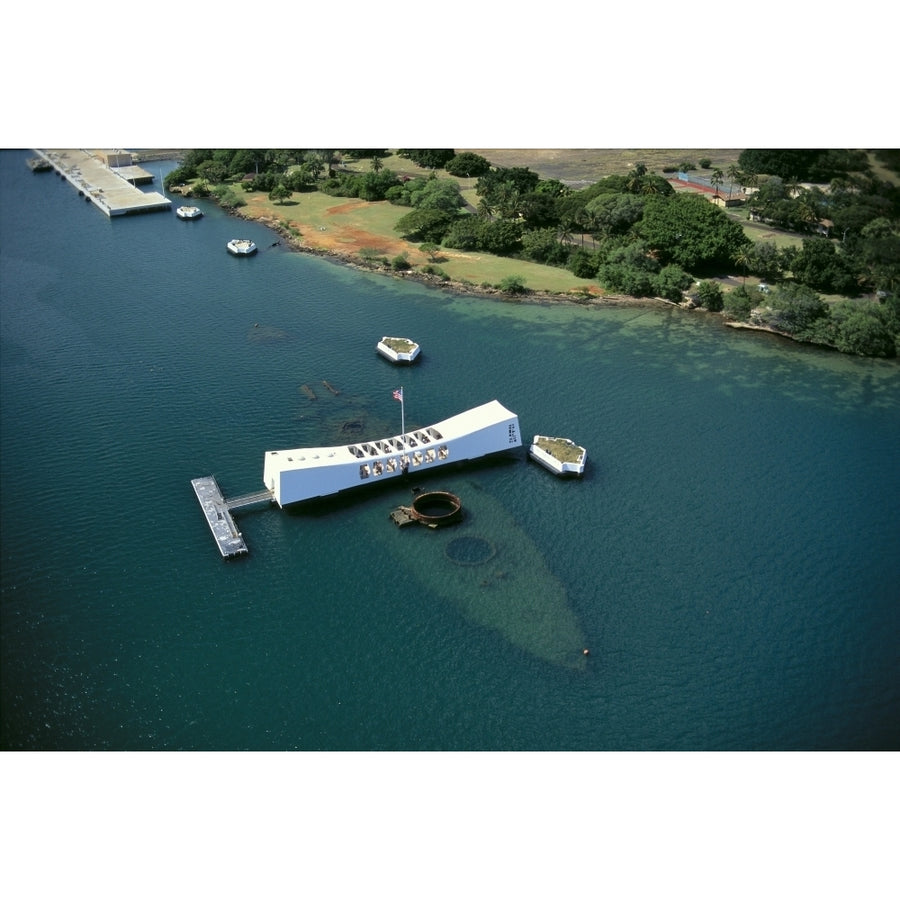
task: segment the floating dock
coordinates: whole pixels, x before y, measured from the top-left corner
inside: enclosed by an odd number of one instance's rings
[[[231,514],[232,510],[263,502],[271,502],[273,498],[271,491],[264,490],[226,500],[214,476],[193,479],[191,483],[222,557],[229,558],[247,554],[248,548]]]
[[[138,166],[132,165],[130,154],[97,151],[52,149],[48,150],[35,149],[38,156],[77,189],[79,193],[110,217],[171,209],[172,201],[161,193],[145,193],[135,185],[152,182],[153,176]]]

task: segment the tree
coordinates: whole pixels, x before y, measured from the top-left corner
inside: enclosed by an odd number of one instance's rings
[[[780,286],[770,295],[769,304],[771,311],[766,313],[763,318],[771,326],[795,335],[802,337],[811,331],[817,322],[828,315],[828,308],[820,296],[813,290],[803,285],[785,285]]]
[[[857,255],[869,278],[876,288],[893,291],[900,280],[900,226],[886,218],[877,218],[868,223],[862,230],[861,235],[862,240]]]
[[[232,177],[239,177],[249,173],[258,174],[261,165],[265,172],[265,152],[260,150],[250,150],[245,149],[235,151],[228,167],[228,174]]]
[[[703,197],[695,194],[677,194],[668,198],[659,197],[647,198],[641,220],[633,230],[642,237],[650,249],[656,251],[662,264],[672,262],[691,272],[723,270],[728,268],[740,248],[751,243],[738,223]]]
[[[410,199],[413,206],[419,209],[440,209],[453,214],[465,204],[458,185],[454,180],[443,178],[431,178],[418,181],[416,189],[410,191]]]
[[[894,358],[897,354],[897,340],[900,335],[892,331],[882,306],[873,302],[860,303],[846,300],[836,303],[831,310],[831,318],[834,325],[834,345],[842,352],[864,356]]]
[[[632,168],[626,178],[626,190],[632,193],[639,193],[642,180],[648,170],[646,164],[639,161]]]
[[[793,264],[792,270],[795,279],[813,289],[831,293],[839,293],[849,295],[856,291],[856,280],[845,260],[839,255],[833,242],[824,237],[804,238],[801,250]]]
[[[717,168],[713,170],[713,171],[710,177],[710,182],[715,189],[718,195],[718,189],[724,181],[724,175],[721,169]]]
[[[434,209],[419,210],[415,209],[401,218],[394,226],[395,230],[408,239],[419,242],[427,242],[440,243],[454,219],[453,215],[445,211]]]
[[[542,264],[553,265],[564,265],[570,254],[570,248],[559,241],[555,227],[526,231],[522,236],[522,255],[526,258]]]
[[[311,150],[306,152],[304,163],[306,170],[314,181],[320,177],[325,166],[323,155],[326,151],[317,151]]]
[[[286,199],[290,198],[292,193],[288,187],[286,187],[284,183],[278,182],[271,190],[268,195],[269,200],[282,205]]]
[[[751,248],[745,244],[736,249],[733,259],[735,264],[742,269],[744,273],[742,283],[745,283],[747,274],[751,261]]]
[[[467,178],[478,177],[490,170],[492,164],[485,158],[472,152],[466,151],[456,155],[445,164],[445,169],[450,176]]]
[[[596,277],[600,261],[597,254],[581,249],[575,249],[569,257],[568,266],[569,270],[577,277],[582,278],[592,278]]]
[[[738,165],[745,171],[757,174],[768,174],[777,176],[784,179],[795,178],[806,180],[811,167],[821,151],[809,150],[783,149],[770,150],[762,149],[747,149],[742,151],[738,158]]]
[[[682,302],[684,293],[693,281],[692,277],[678,266],[669,264],[659,271],[656,281],[658,296],[674,302]]]
[[[583,208],[592,218],[596,222],[597,230],[601,230],[609,234],[624,234],[642,217],[645,202],[644,198],[628,194],[602,194],[586,204]]]
[[[439,258],[440,244],[433,242],[425,242],[419,245],[419,250],[424,253],[427,254],[431,262],[436,262]]]
[[[398,150],[398,156],[409,159],[416,164],[424,168],[431,168],[436,169],[443,168],[455,155],[455,151],[451,149],[427,149],[423,150]]]
[[[743,286],[725,294],[723,298],[723,309],[726,317],[738,321],[748,321],[750,317],[755,304],[753,299]]]
[[[766,281],[775,281],[782,277],[783,272],[782,265],[783,258],[778,249],[771,241],[762,240],[755,243],[748,253],[748,264],[751,271],[757,276]]]
[[[470,215],[463,215],[456,218],[451,224],[442,242],[445,247],[467,251],[479,249],[481,232],[487,221],[483,218]]]
[[[224,182],[228,174],[227,166],[223,163],[211,159],[198,164],[195,171],[197,176],[211,183],[216,184]]]
[[[480,248],[495,255],[510,255],[516,252],[521,248],[522,228],[514,221],[502,220],[483,222],[480,231]]]
[[[509,168],[494,168],[480,176],[475,186],[476,194],[487,201],[490,206],[501,216],[512,217],[520,212],[520,199],[535,190],[540,180],[539,176],[529,169],[521,167],[511,167]]]

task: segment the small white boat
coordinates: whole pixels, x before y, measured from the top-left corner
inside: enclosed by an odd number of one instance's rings
[[[407,338],[383,336],[376,346],[377,352],[390,361],[396,364],[410,364],[417,358],[420,352],[420,345]]]
[[[529,456],[537,462],[555,474],[562,476],[569,475],[582,476],[584,471],[586,459],[586,449],[566,438],[535,435],[529,450]]]
[[[227,244],[228,251],[234,255],[239,256],[248,256],[257,252],[257,246],[253,241],[248,239],[232,239]]]
[[[195,206],[181,206],[176,209],[176,215],[181,219],[187,220],[200,218],[203,215],[201,210]]]

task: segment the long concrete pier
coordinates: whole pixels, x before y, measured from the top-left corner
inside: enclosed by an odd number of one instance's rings
[[[82,196],[89,200],[109,217],[171,209],[172,201],[158,192],[144,193],[135,184],[153,180],[151,175],[131,163],[129,154],[104,153],[99,151],[52,149],[35,149],[38,156],[47,161],[54,170],[72,184]],[[126,164],[111,166],[109,160]]]

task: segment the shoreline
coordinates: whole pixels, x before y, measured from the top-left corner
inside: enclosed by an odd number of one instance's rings
[[[343,266],[402,280],[412,280],[425,286],[486,299],[515,303],[567,303],[579,306],[651,308],[663,308],[698,309],[656,297],[637,297],[615,294],[575,294],[568,292],[560,293],[525,289],[524,294],[508,294],[497,288],[488,288],[470,283],[442,279],[436,275],[413,270],[395,271],[375,263],[370,263],[354,253],[309,246],[279,223],[266,216],[259,216],[246,213],[241,209],[227,211],[235,217],[260,224],[273,231],[290,251],[304,253],[325,258]]]
[[[716,316],[723,327],[752,332],[761,332],[802,345],[838,353],[842,353],[834,345],[808,340],[768,326],[727,318],[722,311],[710,311],[690,300],[677,302],[658,297],[635,297],[627,295],[537,291],[526,288],[522,294],[512,294],[467,282],[444,280],[440,276],[413,270],[393,270],[383,265],[367,261],[353,252],[307,245],[287,228],[267,215],[250,215],[241,208],[225,211],[237,218],[263,225],[278,236],[279,240],[292,252],[311,254],[351,268],[400,280],[412,280],[423,286],[453,293],[508,303],[540,304],[561,303],[590,308],[676,309],[688,313],[699,313]]]

